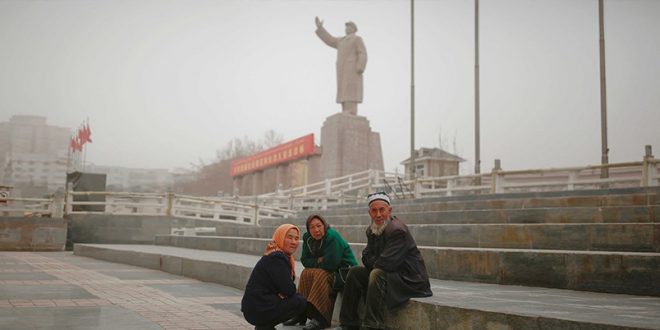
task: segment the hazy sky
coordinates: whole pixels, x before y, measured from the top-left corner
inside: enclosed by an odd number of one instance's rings
[[[209,164],[230,139],[245,136],[258,140],[269,128],[281,133],[286,141],[314,132],[318,145],[324,119],[341,110],[335,102],[335,51],[315,36],[314,16],[320,16],[331,35],[344,35],[344,22],[354,20],[366,45],[369,58],[365,75],[364,101],[357,112],[369,119],[373,130],[381,133],[386,171],[391,171],[410,155],[410,2],[405,0],[326,1],[262,0],[166,1],[128,0],[58,1],[0,0],[0,122],[18,114],[46,116],[50,125],[74,128],[89,117],[93,142],[88,147],[87,160],[96,164],[149,168],[187,167],[201,159]],[[600,163],[600,113],[597,0],[482,0],[480,5],[481,141],[482,172],[489,172],[495,158],[500,158],[505,169],[581,166]],[[440,145],[466,159],[460,171],[471,174],[474,164],[474,0],[416,0],[415,5],[416,147],[436,147]],[[607,84],[610,162],[638,161],[643,157],[644,145],[653,144],[655,156],[660,155],[660,0],[605,0]]]

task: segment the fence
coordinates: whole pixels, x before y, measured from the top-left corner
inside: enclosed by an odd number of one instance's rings
[[[660,161],[653,158],[649,149],[643,161],[581,167],[504,171],[497,166],[490,173],[471,175],[406,179],[396,174],[373,170],[366,171],[309,185],[257,196],[237,196],[230,198],[195,197],[170,193],[88,192],[68,192],[62,196],[55,196],[48,198],[14,198],[4,195],[0,208],[0,216],[40,216],[61,217],[65,214],[158,215],[192,219],[201,219],[252,225],[258,225],[260,219],[293,217],[300,210],[322,210],[335,205],[362,202],[368,193],[376,191],[387,191],[396,199],[520,192],[563,191],[592,189],[660,186]]]
[[[0,216],[46,217],[61,218],[64,214],[71,215],[99,214],[122,215],[161,216],[170,216],[179,218],[212,220],[254,225],[258,224],[259,219],[268,218],[281,218],[295,215],[295,211],[231,200],[227,200],[180,195],[169,193],[94,192],[75,192],[71,191],[62,196],[54,196],[50,198],[6,198],[5,203],[0,205]]]
[[[36,217],[49,216],[53,213],[55,207],[54,198],[19,198],[5,197],[0,204],[0,216]]]
[[[343,177],[327,180],[309,185],[257,196],[248,196],[239,198],[245,201],[250,200],[263,205],[269,205],[287,208],[292,210],[311,209],[323,209],[336,204],[352,203],[363,201],[368,193],[379,191],[385,191],[391,194],[393,198],[402,199],[487,194],[522,192],[566,191],[613,188],[649,187],[660,186],[660,161],[653,158],[648,149],[643,161],[579,167],[504,171],[497,164],[490,173],[439,177],[424,177],[413,179],[406,179],[399,175],[376,170],[370,170]]]
[[[95,214],[100,213],[118,215],[159,215],[190,219],[199,219],[257,225],[260,218],[281,218],[295,215],[294,211],[224,199],[189,196],[170,193],[142,193],[110,192],[67,192],[65,214]],[[101,196],[101,199],[91,200],[93,196]]]

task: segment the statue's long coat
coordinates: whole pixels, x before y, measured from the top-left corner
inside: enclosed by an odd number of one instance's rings
[[[337,90],[336,103],[342,103],[347,101],[361,103],[363,99],[363,76],[360,72],[364,72],[366,67],[367,57],[366,49],[361,37],[351,34],[338,38],[331,35],[322,27],[316,29],[316,33],[323,42],[332,47],[337,49],[337,60],[336,64],[337,84]]]

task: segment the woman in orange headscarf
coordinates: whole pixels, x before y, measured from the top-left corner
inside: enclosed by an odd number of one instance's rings
[[[255,325],[255,329],[273,329],[276,325],[302,313],[306,308],[307,302],[304,297],[296,293],[295,278],[295,264],[293,256],[299,245],[300,231],[296,226],[289,224],[283,224],[276,229],[273,235],[272,241],[268,243],[264,255],[256,264],[249,278],[241,304],[241,310],[249,323]]]

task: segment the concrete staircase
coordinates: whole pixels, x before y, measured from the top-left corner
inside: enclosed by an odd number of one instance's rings
[[[397,329],[660,329],[660,188],[567,192],[506,194],[442,198],[408,201],[394,200],[392,213],[408,224],[422,252],[432,281],[433,297],[412,300],[404,307],[388,315],[388,326]],[[124,262],[224,284],[243,289],[252,268],[276,226],[286,221],[303,227],[309,212],[300,212],[296,218],[283,220],[262,220],[260,227],[221,224],[216,227],[216,237],[158,235],[153,246],[119,246],[76,244],[74,253],[120,262]],[[365,205],[351,205],[320,212],[350,243],[358,259],[365,244],[364,229],[370,222]]]

